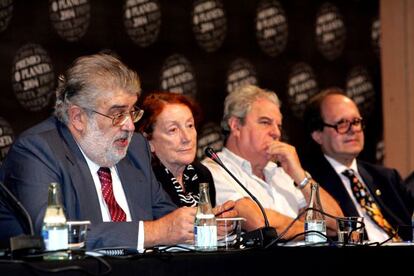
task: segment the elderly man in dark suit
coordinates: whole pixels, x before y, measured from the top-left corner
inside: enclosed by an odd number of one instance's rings
[[[311,99],[305,112],[304,119],[311,137],[321,147],[319,153],[306,156],[303,160],[304,166],[311,174],[339,203],[346,216],[363,216],[365,222],[368,238],[373,241],[384,241],[390,238],[397,240],[411,240],[412,236],[410,227],[413,202],[400,176],[396,170],[368,163],[357,159],[364,146],[364,122],[355,103],[339,89],[333,88],[322,92]]]
[[[98,54],[78,58],[65,74],[62,85],[58,89],[54,116],[26,131],[18,138],[11,148],[3,164],[0,174],[1,179],[27,209],[34,224],[36,234],[40,234],[48,196],[48,185],[52,182],[60,183],[67,220],[88,220],[92,222],[87,244],[88,248],[119,246],[138,248],[148,247],[159,244],[172,244],[188,242],[193,239],[194,208],[177,208],[156,180],[151,169],[150,152],[147,141],[140,134],[134,133],[134,123],[140,119],[142,112],[135,106],[140,92],[140,83],[137,74],[111,55]],[[112,199],[107,199],[107,193],[101,190],[102,172],[106,175],[106,179],[111,178],[110,192]]]

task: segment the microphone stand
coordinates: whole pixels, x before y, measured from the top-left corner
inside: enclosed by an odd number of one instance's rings
[[[235,181],[252,199],[259,207],[264,219],[265,226],[246,233],[243,235],[243,239],[247,245],[258,245],[261,247],[265,247],[269,244],[275,239],[277,238],[277,233],[275,228],[270,227],[268,219],[264,209],[262,205],[258,199],[235,177],[222,162],[215,151],[210,147],[206,147],[205,152],[206,156],[222,167]]]
[[[4,184],[0,182],[0,200],[2,200],[7,207],[11,208],[11,214],[21,224],[22,230],[25,234],[23,234],[16,236],[10,237],[9,242],[10,249],[12,254],[27,253],[31,253],[35,252],[44,248],[43,239],[39,236],[35,235],[32,221],[27,211],[24,207],[20,202]]]

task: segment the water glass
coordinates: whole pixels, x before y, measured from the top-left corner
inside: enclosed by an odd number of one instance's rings
[[[216,218],[217,226],[217,237],[218,241],[217,242],[219,249],[228,250],[232,248],[235,248],[241,237],[241,231],[242,223],[246,219],[238,217],[234,217],[232,218]]]
[[[68,231],[68,246],[69,250],[77,250],[82,249],[86,246],[85,245],[87,234],[87,230],[88,226],[90,223],[90,221],[67,221]]]
[[[338,242],[343,245],[358,245],[363,243],[365,225],[364,224],[364,217],[343,217],[341,218],[337,218],[338,234]]]

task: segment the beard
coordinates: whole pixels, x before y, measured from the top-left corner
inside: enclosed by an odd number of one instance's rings
[[[118,163],[122,159],[126,156],[127,150],[133,133],[128,131],[123,131],[119,134],[112,137],[108,137],[108,134],[102,131],[99,127],[97,123],[93,118],[88,118],[88,126],[85,134],[78,142],[87,157],[100,166],[105,167],[111,167]],[[115,142],[118,140],[127,140],[127,145],[122,147],[117,147]]]

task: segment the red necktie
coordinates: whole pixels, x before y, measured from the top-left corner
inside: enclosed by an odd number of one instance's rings
[[[98,174],[101,184],[101,190],[105,201],[109,210],[111,216],[111,220],[114,222],[119,222],[126,221],[126,215],[125,213],[116,201],[116,200],[113,193],[112,183],[112,179],[110,169],[106,167],[102,167],[98,169]]]
[[[376,203],[374,199],[363,184],[354,173],[353,169],[348,169],[341,173],[346,176],[350,181],[352,191],[358,202],[362,208],[373,220],[373,221],[385,231],[386,231],[389,236],[393,237],[393,240],[399,241],[400,239],[397,233],[384,217],[381,211]]]

